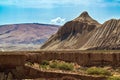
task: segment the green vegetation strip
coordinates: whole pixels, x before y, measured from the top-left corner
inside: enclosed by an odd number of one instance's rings
[[[115,68],[109,67],[111,66],[101,67],[84,67],[77,65],[79,64],[65,62],[65,61],[54,60],[50,61],[44,60],[41,64],[37,64],[37,63],[34,64],[30,62],[27,63],[27,65],[34,67],[37,65],[39,69],[44,70],[60,71],[58,70],[66,71],[70,71],[72,74],[72,72],[75,73],[73,72],[80,74],[91,75],[105,77],[108,79],[106,80],[120,80],[120,78],[119,74],[120,74],[120,70],[119,67]],[[119,77],[116,77],[115,77],[114,73],[115,75],[117,72],[117,76],[118,76],[119,76]]]
[[[60,61],[55,60],[50,62],[48,61],[43,61],[41,65],[40,66],[40,67],[45,68],[50,68],[62,70],[68,70],[72,71],[74,68],[74,64],[70,63],[68,63],[61,61]]]
[[[111,76],[111,72],[109,72],[109,71],[102,68],[92,67],[90,68],[89,68],[85,71],[89,74],[92,75],[96,75],[107,76]]]
[[[115,77],[111,76],[113,77],[110,77],[106,80],[120,80],[120,77]]]

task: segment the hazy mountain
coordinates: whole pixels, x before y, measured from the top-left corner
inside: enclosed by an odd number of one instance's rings
[[[25,24],[17,24],[5,25],[1,25],[0,28],[0,45],[1,49],[4,45],[7,46],[16,45],[23,44],[27,44],[31,45],[29,44],[36,45],[40,45],[44,43],[42,42],[45,42],[50,36],[51,35],[55,33],[58,29],[59,26],[55,25],[42,24],[34,23],[27,23]]]

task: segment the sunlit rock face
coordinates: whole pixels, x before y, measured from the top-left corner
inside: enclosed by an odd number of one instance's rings
[[[59,29],[57,33],[49,38],[49,40],[40,48],[43,49],[78,49],[82,50],[93,49],[104,50],[108,49],[108,50],[112,49],[110,50],[116,49],[120,49],[120,19],[116,20],[118,19],[113,19],[109,20],[102,24],[100,24],[95,20],[91,18],[87,12],[83,12],[80,16],[73,20],[68,22],[63,26]]]
[[[41,48],[42,49],[78,49],[84,45],[88,40],[91,36],[92,35],[94,34],[94,30],[100,26],[100,25],[96,20],[92,19],[86,11],[84,12],[78,17],[73,20],[68,22],[63,26],[60,28],[56,34],[51,36]]]
[[[113,49],[111,50],[116,49],[120,49],[120,20],[114,19],[112,19],[107,21],[102,25],[101,26],[101,27],[96,30],[94,34],[88,41],[81,49],[83,48],[88,49]]]

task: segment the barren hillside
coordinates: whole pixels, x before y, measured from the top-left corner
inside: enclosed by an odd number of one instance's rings
[[[109,49],[107,50],[112,49],[110,50],[116,49],[120,49],[120,18],[119,20],[115,19],[113,19],[109,20],[102,24],[99,24],[98,22],[91,18],[87,12],[83,12],[80,16],[73,20],[68,22],[58,30],[58,31],[55,35],[51,36],[47,42],[40,48],[45,49],[78,49],[82,50],[93,49],[104,50]]]
[[[68,22],[63,26],[60,28],[56,34],[51,36],[48,40],[41,48],[44,49],[78,49],[83,46],[94,33],[94,29],[98,28],[100,25],[97,21],[91,18],[87,12],[83,12],[80,16],[73,20]]]
[[[111,50],[116,49],[120,49],[120,20],[114,19],[112,19],[107,21],[102,25],[101,26],[101,27],[96,30],[94,34],[88,41],[81,49],[113,49]]]
[[[24,24],[18,24],[2,25],[0,27],[0,50],[35,50],[33,49],[38,47],[39,48],[41,44],[42,44],[53,34],[57,31],[59,27],[56,25],[41,24],[35,23],[28,23]]]

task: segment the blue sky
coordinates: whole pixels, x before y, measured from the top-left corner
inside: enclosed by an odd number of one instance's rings
[[[89,14],[95,19],[99,22],[102,23],[107,20],[112,18],[116,18],[119,19],[120,17],[120,0],[0,0],[0,25],[8,24],[25,23],[37,23],[54,24],[62,25],[66,22],[71,20],[80,15],[80,13],[84,11],[88,11]]]

